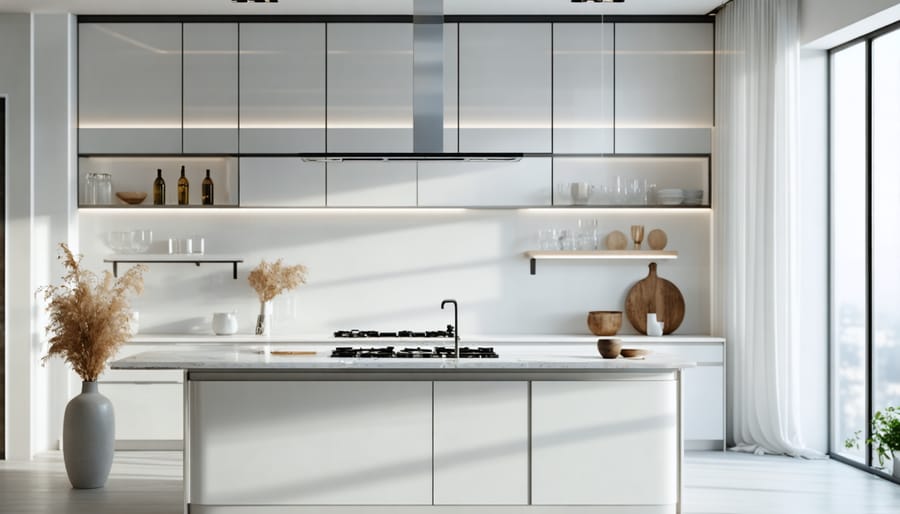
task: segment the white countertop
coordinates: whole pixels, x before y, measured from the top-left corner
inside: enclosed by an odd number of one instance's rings
[[[148,335],[138,334],[130,342],[134,344],[225,344],[236,345],[293,344],[347,346],[445,346],[453,344],[453,338],[337,338],[330,334],[300,334],[294,335],[260,336],[249,334],[240,334],[221,336],[210,334],[182,334]],[[498,334],[494,335],[472,334],[463,334],[460,340],[460,346],[514,345],[545,344],[574,344],[578,345],[595,343],[598,337],[590,334],[542,334],[532,335]],[[705,335],[669,335],[658,337],[622,334],[613,337],[620,338],[626,344],[677,344],[682,343],[705,344],[725,342],[724,338]]]
[[[493,359],[448,359],[442,358],[420,359],[386,358],[332,358],[329,351],[321,351],[314,355],[270,355],[255,348],[231,346],[216,346],[205,349],[189,350],[170,349],[145,352],[112,362],[109,366],[114,369],[180,369],[203,370],[266,370],[273,369],[318,370],[424,370],[449,371],[458,370],[561,369],[574,371],[581,370],[627,369],[668,370],[693,367],[696,363],[655,352],[642,359],[604,359],[597,354],[531,353],[520,354],[508,353]]]

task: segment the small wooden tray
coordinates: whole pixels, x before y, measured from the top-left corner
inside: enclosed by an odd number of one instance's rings
[[[289,350],[272,350],[269,352],[271,355],[286,356],[291,356],[306,355],[310,356],[318,354],[314,351]]]

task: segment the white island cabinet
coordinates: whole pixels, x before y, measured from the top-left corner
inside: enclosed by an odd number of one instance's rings
[[[681,511],[681,373],[694,363],[658,356],[639,361],[602,359],[596,356],[507,354],[495,359],[397,359],[333,358],[329,356],[271,356],[229,346],[194,352],[149,352],[113,362],[114,369],[185,369],[185,508],[191,514],[412,513],[587,513],[674,514]]]

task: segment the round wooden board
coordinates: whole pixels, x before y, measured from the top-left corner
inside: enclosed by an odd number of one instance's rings
[[[669,334],[675,331],[683,321],[685,312],[685,305],[683,297],[679,289],[671,282],[657,276],[657,264],[653,261],[649,266],[648,276],[636,283],[627,294],[625,305],[625,313],[629,321],[636,330],[643,334],[647,334],[646,320],[647,314],[655,312],[658,320],[664,323],[663,334]]]

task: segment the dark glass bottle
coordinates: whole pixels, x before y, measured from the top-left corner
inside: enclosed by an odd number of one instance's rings
[[[181,174],[178,180],[177,190],[178,204],[181,205],[189,205],[189,184],[188,180],[185,175],[185,166],[181,166]]]
[[[210,176],[210,169],[206,169],[206,176],[202,183],[202,191],[201,189],[202,203],[204,205],[214,205],[214,184]]]
[[[157,169],[157,177],[154,181],[153,186],[153,205],[165,205],[166,201],[166,187],[164,179],[162,177],[162,173],[161,169]]]

